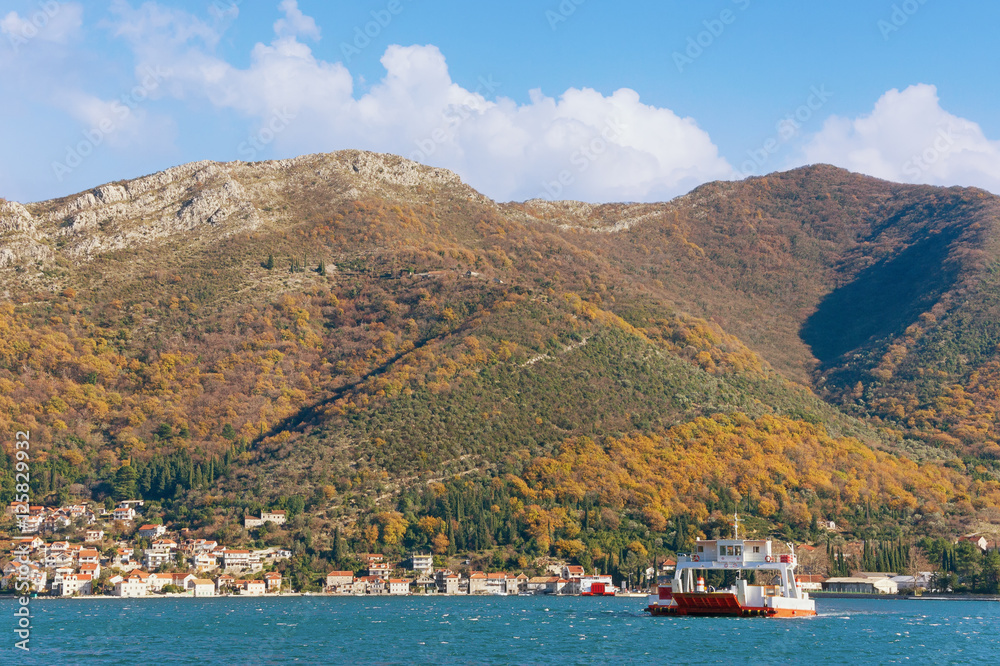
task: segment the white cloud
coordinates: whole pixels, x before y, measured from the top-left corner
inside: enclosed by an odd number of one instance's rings
[[[280,37],[286,37],[305,36],[317,41],[321,39],[321,32],[313,18],[305,15],[298,7],[297,0],[282,0],[278,8],[285,14],[284,18],[278,20],[274,25],[274,31]]]
[[[55,44],[65,44],[78,33],[82,25],[83,8],[80,4],[73,2],[60,3],[54,1],[39,3],[35,10],[27,13],[23,17],[17,12],[11,11],[0,20],[0,31],[6,36],[9,43],[16,51],[22,45],[26,45],[35,39]]]
[[[878,101],[870,114],[852,119],[834,116],[827,120],[822,130],[811,138],[803,149],[802,161],[809,163],[826,162],[854,171],[894,181],[920,184],[977,186],[1000,194],[1000,142],[988,139],[978,124],[945,111],[941,106],[936,86],[922,84],[912,86],[902,91],[895,89],[889,91]]]
[[[708,180],[727,177],[732,171],[706,132],[692,119],[679,117],[670,110],[643,104],[636,92],[624,88],[608,96],[589,89],[569,89],[556,99],[533,90],[529,102],[520,104],[499,95],[503,85],[484,75],[477,90],[464,87],[452,81],[444,55],[434,46],[389,46],[381,60],[387,74],[365,94],[355,95],[353,77],[343,64],[321,61],[295,35],[319,36],[312,19],[301,14],[293,0],[280,4],[287,17],[275,24],[276,38],[269,44],[256,44],[247,68],[240,69],[214,55],[196,30],[184,44],[170,37],[181,32],[175,27],[145,23],[149,35],[134,30],[128,35],[141,65],[168,61],[175,74],[168,89],[175,97],[208,99],[217,107],[237,110],[263,126],[276,116],[290,118],[264,155],[253,151],[252,159],[353,148],[390,152],[458,172],[468,183],[498,200],[536,198],[577,198],[590,201],[668,199]],[[194,19],[176,16],[179,25],[190,25]],[[147,2],[140,11],[153,12]]]

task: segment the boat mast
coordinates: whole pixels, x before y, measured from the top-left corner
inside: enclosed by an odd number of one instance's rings
[[[734,510],[734,514],[733,533],[734,540],[739,540],[738,531],[738,511]],[[736,573],[736,577],[737,581],[741,580],[742,576],[742,569],[737,569]],[[745,545],[741,550],[744,558],[746,557],[745,550]]]

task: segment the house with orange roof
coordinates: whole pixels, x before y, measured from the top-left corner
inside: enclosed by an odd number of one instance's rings
[[[39,592],[44,590],[48,581],[48,574],[45,569],[39,566],[35,562],[31,562],[21,565],[13,561],[8,561],[2,568],[3,577],[0,580],[0,587],[6,589],[17,584],[22,579],[27,578],[32,589]],[[23,575],[22,566],[27,566],[28,570],[27,576]],[[67,572],[71,573],[72,569]]]
[[[386,593],[386,580],[379,576],[367,576],[355,579],[354,586],[355,593],[361,593],[371,595],[380,595]]]
[[[91,574],[93,581],[100,577],[101,565],[98,563],[87,562],[80,565],[79,569],[80,573]]]
[[[264,580],[266,584],[266,588],[267,592],[279,592],[282,585],[282,577],[280,573],[274,572],[270,572],[264,575]]]
[[[487,594],[487,575],[483,572],[480,571],[470,572],[468,579],[468,594]]]
[[[257,596],[266,594],[266,583],[261,580],[234,580],[233,585],[234,589],[237,590],[240,595],[253,596]]]
[[[368,576],[377,576],[384,579],[388,579],[391,575],[392,569],[391,565],[386,562],[371,562],[368,567]]]
[[[217,593],[221,593],[225,590],[231,589],[234,583],[234,579],[231,575],[223,574],[216,579],[216,587]]]
[[[90,548],[88,549],[81,549],[78,554],[78,561],[81,565],[91,563],[99,563],[100,553],[95,549]]]
[[[92,576],[89,574],[80,573],[78,574],[70,574],[63,577],[59,586],[58,594],[63,597],[76,596],[86,596],[92,594]]]
[[[410,581],[405,579],[388,579],[388,593],[391,595],[406,595],[410,594]]]
[[[342,592],[353,592],[354,572],[348,571],[332,571],[327,574],[325,584],[326,590],[333,593]]]
[[[145,524],[138,529],[137,533],[138,537],[154,539],[159,537],[166,533],[166,529],[165,525],[159,524],[160,525],[149,524]]]
[[[149,594],[149,579],[150,575],[140,570],[134,570],[115,584],[114,596],[132,598],[145,596]]]
[[[505,572],[498,573],[490,573],[486,574],[486,593],[494,595],[517,594],[516,576]]]
[[[15,549],[20,548],[25,548],[31,551],[37,550],[45,545],[45,541],[41,537],[37,536],[24,536],[14,537],[10,540],[13,542]]]
[[[462,593],[462,580],[460,576],[448,570],[438,570],[436,573],[436,581],[438,593],[452,595],[458,594]]]
[[[822,584],[827,578],[821,575],[803,574],[796,574],[795,577],[797,587],[806,592],[813,591],[822,591]]]
[[[258,571],[261,567],[259,558],[254,558],[251,551],[239,549],[226,549],[222,551],[223,567],[226,571],[235,571],[239,572],[248,571]]]
[[[218,560],[217,556],[210,552],[198,552],[193,559],[194,568],[199,572],[202,573],[214,570],[218,568]]]

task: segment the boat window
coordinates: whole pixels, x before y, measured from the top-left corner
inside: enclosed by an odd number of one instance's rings
[[[728,546],[727,549],[727,556],[733,556],[734,554],[734,547],[732,546]]]
[[[704,552],[704,547],[700,545],[698,547],[698,552],[700,553]]]
[[[753,552],[756,553],[760,553],[760,547],[758,546],[754,546],[753,548]]]
[[[737,545],[735,548],[735,556],[739,557],[742,556],[742,546]]]

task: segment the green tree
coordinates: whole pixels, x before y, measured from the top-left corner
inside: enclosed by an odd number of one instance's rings
[[[1000,551],[996,550],[990,550],[983,559],[982,566],[981,587],[982,591],[988,594],[996,594],[1000,593]]]
[[[137,496],[137,475],[135,470],[129,463],[120,467],[116,472],[113,484],[113,494],[116,500],[120,501],[124,500],[133,499]]]
[[[275,260],[273,254],[269,254],[266,261],[265,260],[264,267],[268,270],[272,270],[275,266]]]

